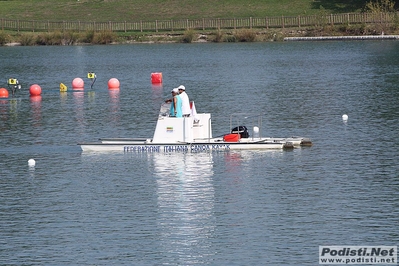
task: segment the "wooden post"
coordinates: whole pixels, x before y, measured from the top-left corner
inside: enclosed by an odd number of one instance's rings
[[[267,29],[269,29],[269,21],[267,17],[265,18],[266,28]]]
[[[156,20],[155,23],[155,29],[157,33],[158,31],[158,20]]]
[[[252,17],[250,17],[249,21],[250,25],[250,29],[252,29]]]
[[[282,16],[282,28],[284,29],[285,28],[284,21],[284,16]]]
[[[143,28],[142,19],[140,22],[140,31],[143,32]]]
[[[299,29],[301,26],[300,19],[300,15],[298,15],[298,25]]]
[[[202,22],[202,28],[204,32],[205,29],[205,20],[203,17]]]
[[[32,32],[35,32],[35,28],[33,27],[35,27],[34,20],[32,22]]]

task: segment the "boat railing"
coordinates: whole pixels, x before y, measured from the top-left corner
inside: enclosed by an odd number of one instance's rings
[[[230,130],[237,127],[239,129],[240,126],[244,126],[251,132],[250,137],[253,139],[258,138],[262,138],[261,130],[262,128],[262,114],[244,113],[235,113],[230,115]]]

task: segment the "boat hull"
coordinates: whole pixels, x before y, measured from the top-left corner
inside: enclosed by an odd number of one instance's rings
[[[242,150],[283,149],[293,149],[294,145],[289,142],[254,142],[250,143],[230,142],[204,142],[190,143],[158,144],[141,142],[141,143],[131,141],[131,142],[122,143],[117,141],[113,142],[106,141],[105,143],[101,142],[97,143],[78,143],[83,151],[108,152],[112,151],[117,152],[192,152],[215,151]]]

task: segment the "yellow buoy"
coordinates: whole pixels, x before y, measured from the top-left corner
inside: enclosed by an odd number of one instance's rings
[[[60,84],[60,92],[66,92],[67,90],[67,86],[65,84],[61,83]]]

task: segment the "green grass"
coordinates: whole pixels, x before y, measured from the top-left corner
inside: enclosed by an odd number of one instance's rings
[[[367,1],[361,0],[244,0],[141,0],[29,0],[0,0],[0,18],[28,20],[73,21],[137,21],[144,20],[151,21],[155,20],[213,18],[267,17],[274,16],[286,16],[309,15],[316,14],[321,11],[331,13],[354,12],[360,11],[365,5]]]

